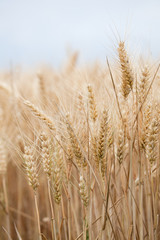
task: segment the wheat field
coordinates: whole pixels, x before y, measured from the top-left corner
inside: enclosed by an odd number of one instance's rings
[[[42,66],[40,70],[30,71],[23,71],[19,68],[0,73],[0,196],[0,239],[49,240],[76,240],[80,239],[87,240],[124,240],[137,239],[156,240],[160,239],[160,188],[159,184],[160,174],[160,135],[159,131],[160,107],[159,91],[160,87],[160,78],[159,65],[153,61],[140,58],[134,59],[133,55],[128,50],[126,42],[120,41],[116,48],[116,56],[113,61],[107,60],[102,64],[97,62],[82,67],[77,64],[78,52],[73,53],[63,67],[57,70],[47,66]]]

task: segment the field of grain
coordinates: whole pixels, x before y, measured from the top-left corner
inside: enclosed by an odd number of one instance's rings
[[[111,60],[106,59],[103,65],[98,62],[81,67],[77,64],[78,52],[73,53],[64,66],[57,70],[50,67],[44,66],[37,71],[23,71],[19,68],[0,73],[0,225],[0,239],[49,240],[101,240],[160,239],[160,151],[159,121],[160,117],[160,78],[159,65],[151,60],[146,60],[141,57],[136,60],[128,50],[125,42],[121,41],[116,46],[116,57]]]

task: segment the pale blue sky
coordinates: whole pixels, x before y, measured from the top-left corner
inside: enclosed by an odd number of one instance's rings
[[[57,66],[66,58],[66,47],[71,46],[73,50],[79,50],[80,54],[80,58],[82,62],[93,61],[97,59],[105,62],[105,57],[112,54],[111,49],[116,42],[115,35],[117,36],[116,27],[122,39],[126,31],[127,33],[127,40],[131,48],[144,52],[150,50],[154,57],[160,57],[160,0],[133,0],[135,1],[124,0],[56,0],[0,0],[0,68],[9,67],[11,61],[13,65],[21,64],[25,66],[35,65],[42,62],[48,63]]]

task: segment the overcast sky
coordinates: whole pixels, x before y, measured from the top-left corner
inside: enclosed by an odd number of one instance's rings
[[[119,34],[122,39],[125,35],[131,49],[136,50],[141,52],[150,51],[154,57],[160,57],[160,1],[158,0],[94,0],[5,0],[0,0],[0,68],[9,67],[11,62],[13,65],[20,64],[27,66],[35,65],[42,62],[48,63],[57,66],[63,61],[66,56],[66,49],[70,47],[74,50],[79,50],[80,54],[80,58],[82,62],[94,61],[98,59],[104,62],[107,55],[113,54],[111,49],[114,45]]]

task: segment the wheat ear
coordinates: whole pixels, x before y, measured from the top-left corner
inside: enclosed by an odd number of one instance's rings
[[[150,125],[148,134],[147,143],[147,156],[150,163],[153,164],[155,162],[156,162],[158,155],[157,149],[158,145],[157,147],[158,139],[158,133],[159,129],[158,126],[158,122],[155,116],[152,120],[152,121]]]
[[[98,157],[99,165],[99,169],[101,173],[103,178],[104,178],[106,170],[106,157],[107,141],[107,133],[108,127],[107,129],[108,125],[108,111],[104,110],[102,115],[102,119],[101,119],[99,135],[98,144]]]
[[[133,74],[131,69],[129,60],[125,47],[125,43],[122,41],[120,41],[118,49],[119,58],[121,67],[122,79],[122,86],[121,84],[122,93],[125,99],[127,98],[129,94],[132,89],[133,85]]]
[[[80,177],[79,187],[80,191],[80,195],[84,206],[87,207],[89,203],[89,197],[86,183],[82,175]]]
[[[78,167],[80,168],[84,167],[85,168],[87,164],[79,146],[79,144],[77,140],[76,136],[73,129],[72,130],[71,123],[69,121],[69,117],[68,115],[66,116],[67,122],[66,120],[67,129],[69,137],[73,152],[77,162]]]
[[[51,155],[51,141],[47,135],[43,132],[40,137],[41,141],[42,153],[42,163],[44,171],[47,175],[48,179],[50,179],[52,174],[53,168],[53,157]]]
[[[24,151],[24,156],[23,154],[24,159],[25,167],[26,172],[29,184],[33,189],[35,191],[36,191],[39,185],[37,169],[37,167],[34,157],[33,153],[33,149],[29,146],[25,146]]]
[[[94,123],[96,120],[98,115],[97,113],[97,109],[95,101],[95,98],[92,87],[91,85],[88,85],[87,89],[88,87],[88,99],[89,103],[90,117]]]
[[[124,133],[121,127],[118,134],[117,149],[117,154],[116,152],[118,162],[120,163],[118,164],[122,164],[124,156]]]
[[[54,125],[51,119],[44,113],[35,106],[35,105],[28,101],[24,101],[24,104],[32,111],[34,115],[38,118],[48,126],[50,130],[54,131],[55,129]]]
[[[30,146],[25,146],[24,151],[24,158],[25,168],[28,179],[29,184],[32,188],[34,191],[35,207],[37,219],[37,223],[39,238],[39,240],[42,240],[41,233],[40,223],[40,219],[38,207],[37,190],[37,189],[39,185],[37,169],[36,161],[35,163],[33,152],[33,148],[29,147]]]
[[[150,76],[150,74],[148,66],[146,65],[142,71],[141,76],[141,77],[139,85],[139,95],[138,99],[140,104],[141,105],[143,101],[146,94],[148,88],[148,84]]]

